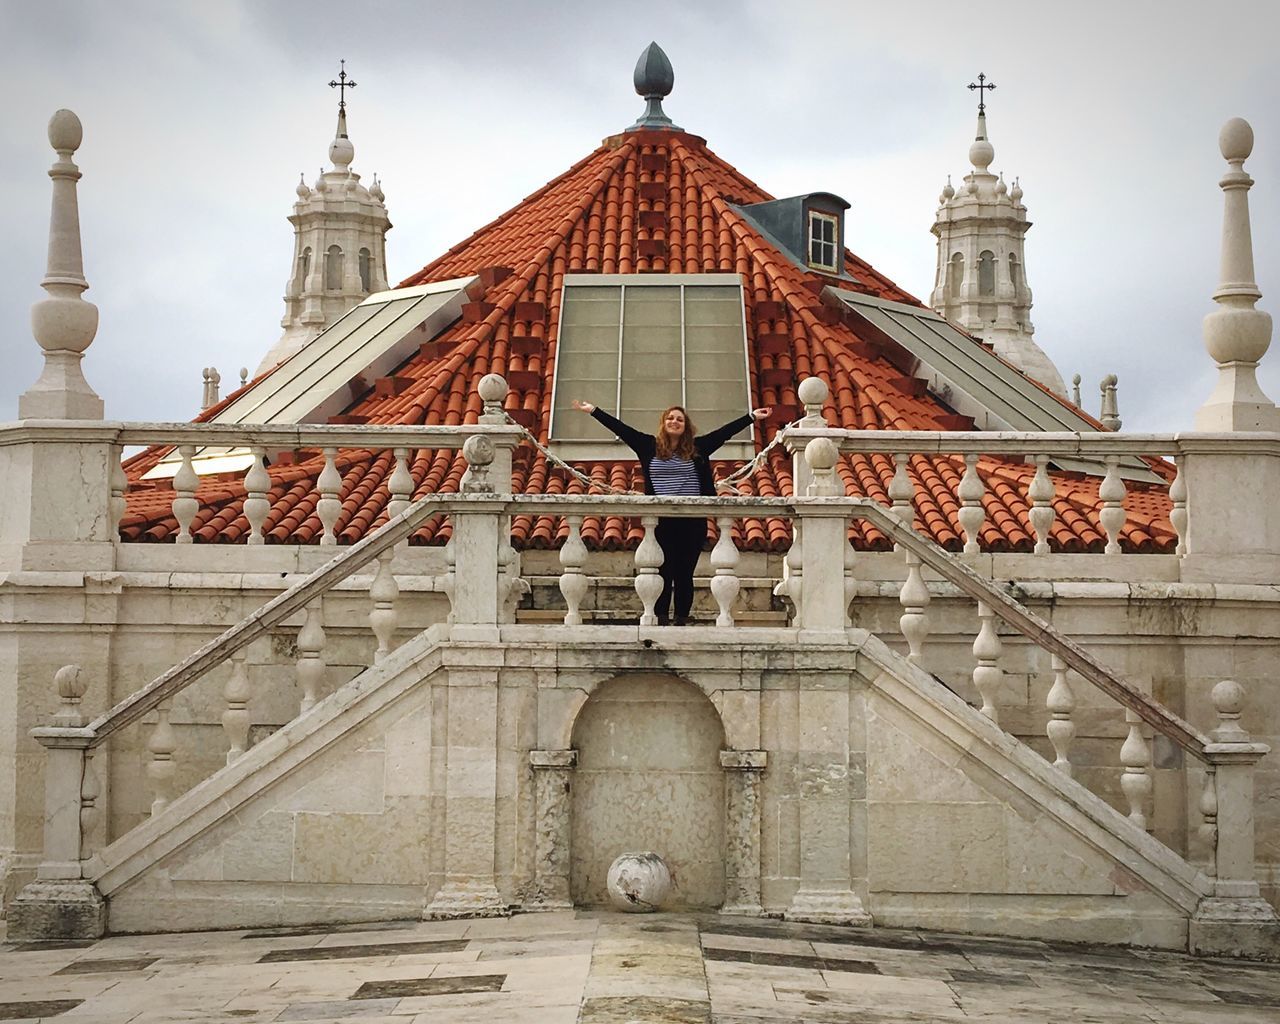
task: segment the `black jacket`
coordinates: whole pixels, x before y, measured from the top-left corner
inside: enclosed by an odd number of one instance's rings
[[[702,496],[715,496],[714,480],[709,458],[735,434],[752,422],[752,415],[746,414],[709,433],[695,437],[694,442],[695,455],[693,460]],[[638,431],[597,407],[590,415],[609,429],[635,453],[641,465],[645,486],[645,493],[651,495],[655,493],[650,472],[650,464],[656,454],[656,436]]]

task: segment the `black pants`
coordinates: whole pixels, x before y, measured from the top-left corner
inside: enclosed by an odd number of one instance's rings
[[[693,577],[697,562],[708,534],[708,528],[706,519],[665,517],[659,519],[655,535],[665,557],[660,572],[664,587],[656,605],[656,614],[661,621],[668,621],[673,596],[675,619],[688,619],[693,599]]]

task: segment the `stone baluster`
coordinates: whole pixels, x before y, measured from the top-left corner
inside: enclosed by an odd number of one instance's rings
[[[740,582],[736,572],[741,557],[732,538],[733,517],[717,517],[716,522],[719,534],[710,556],[710,563],[715,573],[709,586],[720,609],[716,621],[716,626],[734,626],[732,607],[740,591]]]
[[[533,890],[526,904],[531,909],[551,910],[571,908],[573,904],[570,892],[571,778],[577,763],[577,750],[530,750],[529,758],[534,777],[535,823],[534,879]]]
[[[1047,455],[1036,455],[1035,460],[1037,469],[1028,489],[1028,496],[1032,503],[1029,515],[1036,538],[1033,554],[1046,556],[1050,551],[1049,539],[1055,516],[1053,501],[1055,494],[1055,485],[1047,470],[1049,460]]]
[[[851,607],[857,595],[858,583],[856,576],[856,554],[851,541],[848,536],[848,529],[852,520],[847,520],[845,527],[845,539],[843,547],[843,595],[846,627],[852,626]]]
[[[1104,550],[1105,554],[1121,554],[1119,539],[1126,520],[1126,513],[1122,504],[1127,492],[1118,470],[1119,456],[1106,456],[1107,471],[1099,488],[1099,496],[1103,503],[1099,518],[1108,539]]]
[[[316,507],[317,515],[322,525],[321,546],[335,546],[337,542],[335,527],[341,511],[340,493],[342,478],[336,467],[337,449],[332,447],[323,448],[324,466],[317,479],[317,488],[320,495]]]
[[[447,624],[453,624],[456,616],[456,602],[455,598],[457,581],[456,560],[456,549],[454,541],[454,535],[451,531],[450,539],[446,542],[443,552],[447,569],[438,579],[439,590],[446,595],[449,605],[449,611],[446,618]]]
[[[1120,751],[1120,760],[1124,767],[1121,779],[1121,788],[1129,805],[1129,820],[1139,828],[1147,829],[1147,819],[1146,810],[1153,786],[1150,770],[1150,748],[1141,728],[1142,720],[1136,712],[1126,709],[1124,718],[1128,724],[1128,733]]]
[[[121,523],[127,511],[127,501],[128,479],[122,465],[123,449],[116,447],[111,447],[110,454],[109,485],[110,489],[109,508],[109,529],[112,540],[119,543],[120,537],[119,532]]]
[[[985,485],[977,470],[979,456],[975,452],[964,456],[966,469],[957,489],[957,495],[961,502],[958,517],[965,536],[964,553],[970,555],[979,553],[980,532],[986,516],[982,501],[985,491]]]
[[[370,586],[369,595],[373,605],[370,614],[370,626],[377,640],[377,645],[374,656],[375,664],[379,663],[393,650],[395,633],[398,625],[398,613],[396,607],[399,589],[392,567],[394,556],[394,546],[383,551],[377,558],[377,569]]]
[[[393,450],[394,468],[388,482],[389,493],[388,512],[389,517],[393,518],[405,510],[411,502],[414,483],[408,460],[408,448],[397,448]]]
[[[803,597],[802,591],[803,581],[802,523],[799,517],[792,520],[792,541],[783,560],[784,577],[773,587],[773,595],[790,599],[793,607],[792,623],[798,625],[801,620]]]
[[[635,560],[636,571],[635,588],[643,606],[640,625],[645,626],[655,625],[657,621],[655,606],[663,585],[659,572],[663,562],[663,552],[656,539],[657,516],[642,516],[641,521],[644,531],[644,536],[636,551]]]
[[[1216,875],[1217,820],[1218,809],[1214,766],[1209,765],[1206,769],[1198,806],[1203,821],[1198,832],[1205,844],[1207,861],[1205,871],[1211,877]]]
[[[247,669],[247,650],[243,648],[230,655],[231,670],[224,687],[224,699],[227,706],[220,719],[229,741],[226,763],[231,764],[247,751],[250,725],[250,714],[248,710],[248,702],[251,696],[251,689]]]
[[[905,554],[907,575],[901,590],[899,601],[904,610],[899,622],[901,632],[908,645],[907,662],[913,665],[921,665],[923,644],[929,632],[927,610],[931,597],[921,574],[921,559],[908,550]]]
[[[1178,454],[1175,458],[1177,473],[1170,486],[1169,494],[1172,504],[1170,519],[1178,538],[1176,554],[1181,557],[1187,553],[1187,540],[1188,520],[1187,501],[1188,497],[1185,473],[1185,457]]]
[[[193,542],[191,525],[198,510],[198,503],[195,496],[199,481],[193,465],[195,447],[190,445],[179,446],[181,463],[173,479],[174,498],[172,502],[172,512],[178,524],[178,529],[175,542],[179,544],[189,544]]]
[[[151,756],[146,769],[151,782],[154,795],[150,810],[151,816],[156,816],[168,806],[174,795],[174,781],[176,766],[173,755],[176,748],[176,738],[170,722],[171,706],[169,700],[157,705],[157,722],[147,742],[147,748]]]
[[[246,495],[243,506],[244,514],[249,524],[248,545],[260,545],[264,543],[264,526],[270,507],[268,496],[270,488],[270,478],[264,464],[265,452],[262,447],[251,447],[252,461],[244,480]]]
[[[568,533],[559,555],[562,571],[559,581],[559,588],[566,601],[566,613],[563,620],[565,625],[581,625],[583,621],[580,608],[588,589],[588,579],[583,571],[588,555],[587,549],[581,538],[581,527],[583,519],[581,515],[567,515]]]
[[[976,608],[982,624],[973,644],[973,652],[977,662],[973,672],[973,682],[982,699],[981,713],[998,725],[999,719],[997,701],[1003,678],[1003,671],[998,664],[1002,651],[1002,644],[997,631],[993,609],[987,603],[979,601]]]
[[[759,916],[763,914],[761,899],[761,777],[767,765],[767,752],[762,750],[723,750],[720,754],[720,762],[725,774],[725,898],[720,913]]]
[[[895,464],[895,471],[886,492],[891,501],[891,513],[907,528],[914,528],[915,511],[914,506],[915,488],[908,471],[910,456],[906,453],[898,453],[893,456]]]
[[[1073,767],[1069,758],[1070,747],[1076,733],[1076,728],[1073,718],[1076,701],[1069,682],[1066,663],[1057,655],[1051,655],[1051,663],[1054,679],[1046,699],[1046,705],[1050,718],[1046,726],[1046,732],[1055,752],[1054,766],[1068,776],[1073,776]]]
[[[91,855],[93,831],[102,817],[98,802],[102,790],[93,762],[93,747],[85,751],[80,793],[79,827],[81,844],[80,851],[81,860]]]
[[[306,606],[304,622],[299,632],[296,643],[298,654],[296,666],[296,676],[303,693],[300,704],[300,715],[308,712],[315,704],[326,673],[326,664],[324,653],[326,638],[323,626],[323,613],[322,598],[317,597]]]

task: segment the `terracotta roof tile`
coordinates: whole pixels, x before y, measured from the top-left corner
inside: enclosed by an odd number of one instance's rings
[[[829,422],[845,428],[930,430],[960,422],[915,380],[890,363],[874,340],[818,302],[817,293],[833,279],[802,270],[757,233],[732,206],[769,200],[771,196],[711,152],[700,138],[682,133],[639,131],[606,139],[600,148],[401,283],[407,286],[479,273],[486,292],[458,321],[379,381],[367,382],[341,416],[375,424],[472,423],[482,410],[476,386],[486,372],[505,374],[511,386],[505,409],[546,442],[564,274],[738,272],[745,288],[753,403],[799,410],[796,383],[811,374],[825,378],[832,392],[824,411]],[[983,458],[978,469],[987,486],[981,545],[992,550],[1030,550],[1034,542],[1026,493],[1035,468],[1022,462]],[[314,483],[324,463],[317,453],[303,453],[295,464],[271,466],[271,507],[265,527],[268,543],[318,543],[321,534]],[[341,543],[351,543],[385,520],[392,459],[388,452],[344,451],[340,455],[342,509],[335,529]],[[908,470],[916,489],[916,527],[950,550],[962,547],[956,490],[964,470],[962,458],[913,456]],[[171,484],[139,479],[168,449],[153,449],[131,459],[126,467],[131,483],[121,536],[130,541],[171,542],[178,528],[170,510]],[[1098,477],[1054,473],[1057,486],[1051,542],[1055,549],[1100,551],[1106,540],[1098,520]],[[197,543],[243,543],[249,527],[243,515],[244,487],[237,479],[205,478],[197,494],[201,506],[193,526]],[[1121,541],[1126,550],[1171,551],[1175,544],[1167,487],[1131,484],[1125,506],[1130,514]],[[457,491],[465,465],[456,452],[424,449],[410,454],[415,495]],[[837,468],[847,491],[886,503],[894,462],[883,455],[850,455]],[[581,493],[582,487],[527,448],[515,452],[515,490],[531,493]],[[639,543],[639,526],[615,516],[585,517],[581,531],[589,548],[620,549]],[[779,551],[791,542],[786,521],[749,519],[735,525],[735,540],[743,549]],[[513,543],[525,547],[557,547],[568,533],[562,518],[519,516],[512,520]],[[901,302],[920,303],[863,260],[846,251],[844,269],[864,292]],[[788,459],[777,452],[740,491],[771,496],[793,493]],[[642,480],[635,462],[607,462],[580,466],[602,485],[639,491]],[[433,518],[415,533],[412,543],[444,543],[449,524]],[[850,533],[860,548],[886,549],[887,537],[860,523]],[[1152,461],[1154,470],[1168,481],[1170,467]],[[737,467],[720,464],[718,476]]]

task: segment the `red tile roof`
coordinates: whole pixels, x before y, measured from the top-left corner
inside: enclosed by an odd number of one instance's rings
[[[440,338],[396,369],[387,387],[375,382],[345,410],[342,421],[378,424],[457,424],[474,422],[481,410],[476,384],[488,372],[502,373],[511,384],[506,410],[546,442],[563,276],[567,273],[738,273],[745,285],[753,403],[800,413],[795,386],[810,374],[827,380],[831,393],[825,412],[830,424],[852,429],[955,430],[960,418],[880,355],[877,347],[817,298],[825,284],[851,285],[798,267],[764,238],[732,207],[773,198],[709,150],[702,139],[685,133],[637,130],[609,138],[589,156],[401,283],[407,286],[481,273],[487,291]],[[1034,468],[1022,463],[984,457],[978,468],[987,485],[982,546],[992,550],[1031,550],[1027,492]],[[293,464],[271,466],[271,508],[265,527],[268,543],[316,543],[320,537],[315,481],[323,464],[317,452],[303,452]],[[350,543],[385,520],[392,460],[387,452],[345,451],[340,454],[343,509],[336,528],[341,543]],[[962,458],[916,456],[909,467],[916,486],[917,527],[948,549],[961,546],[956,489],[964,470]],[[1106,539],[1099,522],[1098,477],[1058,473],[1052,544],[1066,551],[1100,551]],[[170,484],[139,480],[163,453],[153,449],[128,464],[131,485],[121,535],[131,541],[171,542],[176,532]],[[248,529],[240,479],[203,478],[193,530],[197,543],[242,543]],[[1130,483],[1122,543],[1126,550],[1171,551],[1175,544],[1167,486]],[[416,495],[457,490],[464,467],[460,453],[420,449],[411,460]],[[525,446],[516,451],[513,488],[530,493],[580,493],[584,488]],[[889,457],[850,455],[838,468],[848,492],[884,500],[894,468]],[[585,521],[582,534],[589,547],[615,549],[638,544],[638,527],[614,516]],[[920,303],[864,261],[846,251],[845,270],[863,292],[901,302]],[[512,522],[517,547],[551,547],[563,540],[568,527],[557,519],[520,516]],[[766,466],[739,489],[744,493],[786,496],[792,492],[789,459],[777,449]],[[790,543],[786,522],[748,520],[737,528],[741,547],[777,551]],[[622,489],[642,489],[634,461],[583,464],[590,477]],[[449,526],[432,521],[414,536],[415,543],[442,543]],[[859,525],[853,540],[862,549],[888,546],[877,530]],[[726,463],[716,467],[720,477],[737,467]]]

